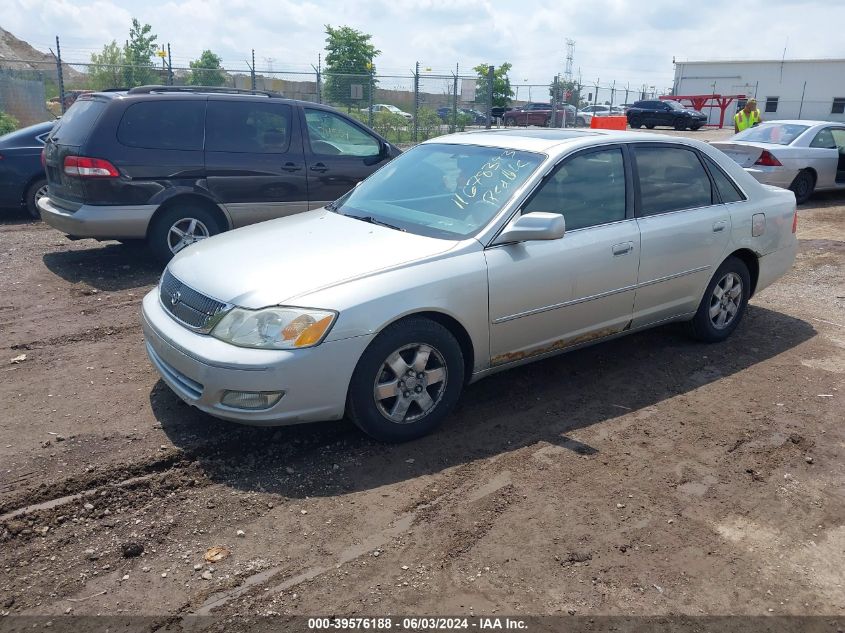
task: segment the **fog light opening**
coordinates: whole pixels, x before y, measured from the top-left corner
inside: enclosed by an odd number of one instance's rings
[[[285,391],[269,392],[226,391],[221,400],[222,405],[234,408],[248,410],[258,410],[267,409],[275,405],[283,396]]]

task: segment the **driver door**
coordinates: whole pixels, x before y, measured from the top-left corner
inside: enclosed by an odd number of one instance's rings
[[[523,242],[488,247],[485,251],[488,269],[491,364],[496,366],[551,352],[622,331],[629,325],[632,317],[640,249],[639,229],[633,215],[633,196],[622,146],[617,145],[584,151],[567,158],[546,178],[522,208],[521,213],[537,211],[562,213],[568,226],[564,237],[556,240]]]
[[[304,112],[304,125],[306,174],[308,186],[309,209],[319,208],[339,198],[389,160],[389,156],[379,157],[383,145],[380,140],[350,119],[331,111],[305,107]]]

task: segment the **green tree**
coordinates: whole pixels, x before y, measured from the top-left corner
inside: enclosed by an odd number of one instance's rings
[[[204,50],[197,60],[189,62],[191,71],[187,81],[188,85],[203,86],[220,86],[225,85],[226,81],[221,64],[221,58],[210,50]]]
[[[157,36],[151,33],[151,26],[147,24],[142,25],[133,17],[128,39],[124,47],[124,56],[126,65],[124,69],[124,85],[131,88],[136,86],[157,83],[158,77],[152,58],[155,53]]]
[[[512,67],[511,63],[505,62],[498,67],[494,69],[493,84],[493,96],[492,105],[496,107],[505,107],[509,105],[514,94],[508,75],[508,73]],[[488,83],[488,64],[480,64],[472,69],[478,74],[476,85],[476,103],[486,103],[487,99]]]
[[[580,99],[580,95],[578,87],[574,81],[567,81],[559,78],[557,85],[558,87],[558,93],[556,97],[558,104],[565,103],[578,107]],[[549,93],[550,97],[554,98],[554,88],[555,84],[553,80],[549,86]]]
[[[125,60],[124,53],[115,40],[105,45],[101,53],[92,53],[89,69],[90,83],[91,88],[95,90],[122,87],[124,80],[124,70]]]
[[[346,26],[335,28],[326,24],[326,74],[325,91],[329,101],[350,106],[355,102],[364,103],[369,101],[371,84],[375,86],[374,76],[376,72],[374,60],[380,53],[371,43],[372,36]],[[360,99],[353,98],[353,88],[356,84],[361,86]]]
[[[0,136],[12,132],[16,130],[18,126],[18,121],[13,117],[0,110]]]

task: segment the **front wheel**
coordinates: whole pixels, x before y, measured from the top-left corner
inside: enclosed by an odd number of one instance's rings
[[[639,129],[642,125],[638,118],[633,117],[629,119],[628,123],[631,129]]]
[[[176,254],[186,247],[194,243],[208,238],[225,230],[216,215],[207,208],[199,204],[192,202],[181,203],[177,201],[172,206],[161,213],[153,222],[148,234],[147,241],[150,248],[159,260],[166,263]]]
[[[815,183],[815,179],[811,171],[803,170],[794,179],[789,188],[795,195],[797,204],[803,204],[811,197],[814,191]]]
[[[710,281],[691,324],[694,337],[705,342],[719,342],[725,340],[736,329],[746,310],[751,288],[749,271],[745,263],[737,257],[731,256],[722,263]]]
[[[27,188],[24,199],[25,207],[29,215],[37,220],[41,218],[40,210],[38,206],[38,201],[47,195],[48,189],[47,181],[44,179],[39,179],[34,182]]]
[[[577,117],[576,122],[576,126],[579,127],[586,127],[587,125],[586,120],[582,117]]]
[[[685,121],[681,119],[674,121],[674,129],[677,131],[683,131],[686,129],[687,125]]]
[[[404,442],[421,437],[433,431],[453,409],[461,392],[464,379],[464,361],[460,346],[449,330],[434,321],[422,318],[409,318],[389,326],[378,335],[364,352],[353,374],[348,393],[347,411],[352,420],[366,433],[377,440],[388,442]]]

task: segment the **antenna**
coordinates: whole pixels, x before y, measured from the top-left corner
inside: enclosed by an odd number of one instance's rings
[[[565,80],[570,83],[573,81],[573,71],[574,51],[575,41],[568,38],[565,40],[567,51],[564,75]]]

